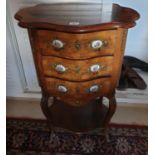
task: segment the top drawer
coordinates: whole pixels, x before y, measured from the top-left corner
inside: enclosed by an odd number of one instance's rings
[[[49,55],[73,59],[83,59],[107,55],[113,55],[116,39],[116,30],[111,30],[96,32],[91,33],[75,34],[65,33],[61,32],[57,32],[45,30],[37,30],[36,33],[38,39],[37,40],[37,45],[41,50],[42,55]]]

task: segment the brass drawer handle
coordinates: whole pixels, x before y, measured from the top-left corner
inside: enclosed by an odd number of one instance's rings
[[[60,84],[57,88],[59,92],[64,93],[66,93],[68,90],[65,86],[61,85]]]
[[[60,64],[56,64],[58,65],[55,65],[55,70],[62,73],[66,72],[67,68],[64,66]]]
[[[51,43],[53,47],[57,49],[61,49],[64,48],[65,43],[58,39],[54,39],[54,41],[53,39]]]
[[[92,85],[89,89],[90,94],[91,93],[95,93],[98,92],[100,88],[99,85]]]
[[[104,46],[107,46],[108,42],[106,40],[102,40],[96,39],[98,40],[94,40],[90,42],[90,47],[94,50],[98,50]]]

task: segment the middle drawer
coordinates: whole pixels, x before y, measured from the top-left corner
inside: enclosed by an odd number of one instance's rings
[[[46,76],[56,77],[68,80],[77,81],[86,80],[104,76],[110,76],[112,72],[112,67],[113,57],[110,56],[104,57],[95,58],[86,60],[70,60],[61,58],[44,56],[43,55],[42,60],[43,72],[45,76]]]

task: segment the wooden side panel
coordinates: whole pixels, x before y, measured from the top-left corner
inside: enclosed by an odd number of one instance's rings
[[[113,66],[112,77],[112,81],[111,86],[114,94],[114,92],[116,87],[117,87],[121,72],[121,71],[123,60],[125,47],[127,34],[128,30],[126,29],[119,28],[117,31],[117,40],[116,38],[117,44],[115,48],[114,57],[113,61],[114,59],[112,66]],[[113,95],[112,93],[111,95]]]
[[[43,95],[45,91],[45,82],[44,77],[42,73],[43,68],[41,63],[40,62],[41,58],[42,59],[39,46],[38,45],[38,39],[35,32],[37,31],[33,29],[28,29],[29,38],[32,50],[33,57],[34,61],[37,74],[39,85],[41,87],[42,93]]]

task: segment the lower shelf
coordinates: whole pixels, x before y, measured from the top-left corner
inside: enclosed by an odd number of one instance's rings
[[[104,128],[104,122],[108,109],[103,103],[102,105],[102,99],[99,99],[92,102],[84,106],[80,107],[76,107],[70,106],[64,102],[55,99],[53,102],[53,103],[49,108],[50,113],[50,117],[48,119],[52,126],[61,128],[73,131],[74,132],[86,132],[94,130],[98,128]]]

